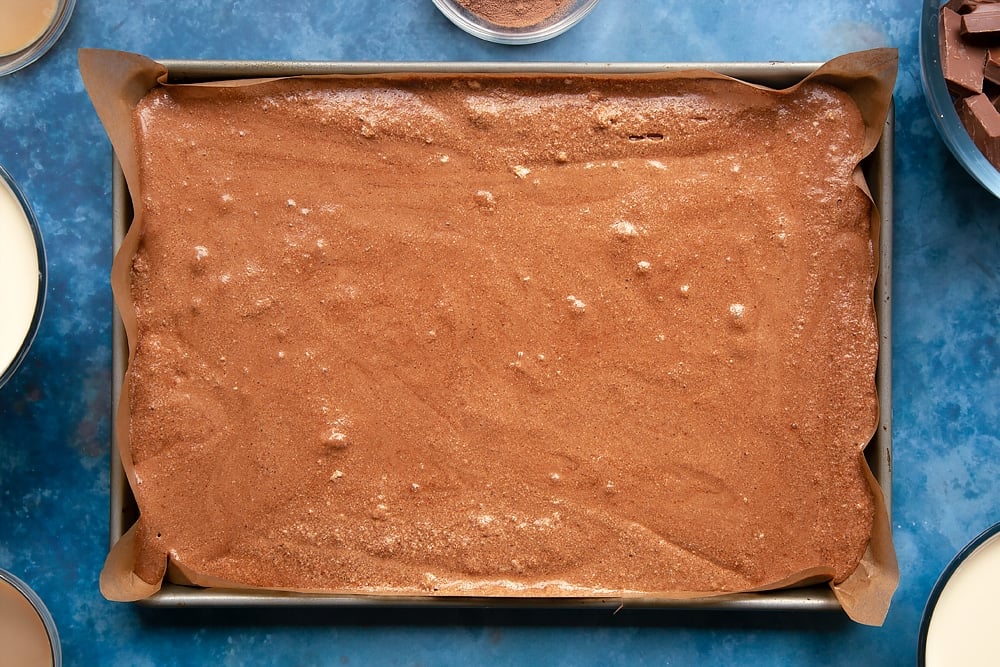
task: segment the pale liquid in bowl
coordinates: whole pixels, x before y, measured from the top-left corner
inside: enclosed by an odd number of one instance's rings
[[[45,31],[52,22],[56,12],[57,0],[0,0],[0,57],[20,51],[35,42]]]
[[[8,667],[43,667],[53,665],[53,650],[49,635],[42,618],[28,599],[16,587],[0,578],[0,663]]]
[[[6,370],[17,355],[30,329],[38,299],[39,279],[38,253],[26,213],[10,188],[0,178],[0,375]]]
[[[960,665],[964,667],[993,666],[1000,664],[1000,533],[989,539],[973,551],[953,572],[934,607],[928,629],[925,653],[925,660],[927,667]]]

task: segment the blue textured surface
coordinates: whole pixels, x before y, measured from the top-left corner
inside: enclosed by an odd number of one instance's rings
[[[577,28],[547,43],[510,48],[481,42],[455,29],[427,0],[307,0],[289,4],[261,0],[144,2],[79,0],[72,23],[52,52],[22,72],[0,79],[0,161],[20,183],[39,217],[49,252],[50,298],[39,337],[19,374],[0,391],[0,565],[28,581],[49,605],[61,632],[66,663],[139,665],[280,663],[309,664],[739,664],[912,665],[921,610],[937,575],[963,544],[1000,518],[1000,351],[997,340],[1000,311],[1000,204],[965,174],[936,135],[921,92],[917,54],[918,0],[735,1],[605,0]],[[161,58],[247,58],[332,60],[821,61],[847,51],[886,45],[900,48],[901,64],[897,89],[894,334],[894,531],[903,579],[884,628],[866,628],[831,615],[754,617],[714,614],[520,615],[503,612],[431,615],[327,612],[283,613],[178,610],[159,612],[103,601],[96,586],[107,545],[111,298],[107,279],[111,260],[110,147],[87,99],[76,68],[76,48],[87,46],[130,50]]]

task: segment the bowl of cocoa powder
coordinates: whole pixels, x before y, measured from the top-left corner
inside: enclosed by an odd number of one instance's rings
[[[599,0],[432,0],[440,11],[456,25],[470,34],[485,40],[503,44],[527,44],[547,40],[564,32],[580,21],[598,4]]]

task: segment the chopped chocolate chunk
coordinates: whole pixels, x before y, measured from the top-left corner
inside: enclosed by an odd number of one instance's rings
[[[1000,85],[993,83],[989,81],[984,81],[984,88],[983,93],[992,101],[1000,96]]]
[[[948,0],[943,7],[960,14],[968,13],[979,4],[974,0]]]
[[[981,5],[997,4],[1000,0],[950,0],[943,6],[959,14],[966,14],[971,12]]]
[[[982,93],[983,71],[986,60],[986,48],[968,44],[962,38],[961,33],[962,17],[945,6],[941,11],[939,30],[939,46],[942,70],[949,89],[953,95],[960,96]]]
[[[976,145],[986,157],[996,168],[1000,169],[1000,113],[985,94],[966,97],[960,101],[957,108],[960,119]]]
[[[970,43],[988,46],[1000,38],[1000,4],[980,5],[969,13],[961,16],[961,33],[966,43]]]
[[[1000,85],[1000,43],[998,45],[988,50],[988,54],[984,70],[984,79],[995,84]]]

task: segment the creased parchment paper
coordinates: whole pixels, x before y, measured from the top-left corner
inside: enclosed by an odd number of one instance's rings
[[[85,85],[119,159],[135,206],[135,217],[112,267],[112,289],[127,332],[130,360],[135,351],[137,326],[130,288],[132,263],[143,227],[142,187],[132,125],[133,112],[140,99],[156,86],[166,85],[167,73],[163,66],[140,55],[113,51],[85,49],[79,53],[80,66]],[[898,572],[885,505],[877,483],[866,466],[867,477],[876,502],[875,518],[870,543],[855,573],[831,587],[847,614],[858,623],[881,625],[898,582]],[[896,73],[897,56],[893,49],[882,49],[845,55],[828,62],[808,78],[829,83],[849,93],[860,109],[866,125],[864,155],[870,154],[878,142],[886,118]],[[247,588],[239,584],[210,577],[173,562],[165,563],[138,552],[139,531],[145,530],[141,520],[120,539],[109,554],[100,580],[102,593],[110,600],[131,601],[145,598],[158,591],[165,576],[176,583],[231,588]],[[137,482],[129,445],[129,376],[127,372],[114,426],[120,446],[121,462],[134,492]],[[830,571],[818,567],[773,583],[761,591],[801,585],[830,579]],[[702,71],[640,75],[644,78],[726,78],[716,73]],[[873,247],[878,248],[879,215],[874,209],[871,230]],[[248,86],[262,82],[245,80],[192,85]],[[854,173],[859,187],[867,194],[868,190],[859,166]],[[689,593],[665,594],[657,597],[686,598],[706,595]]]

